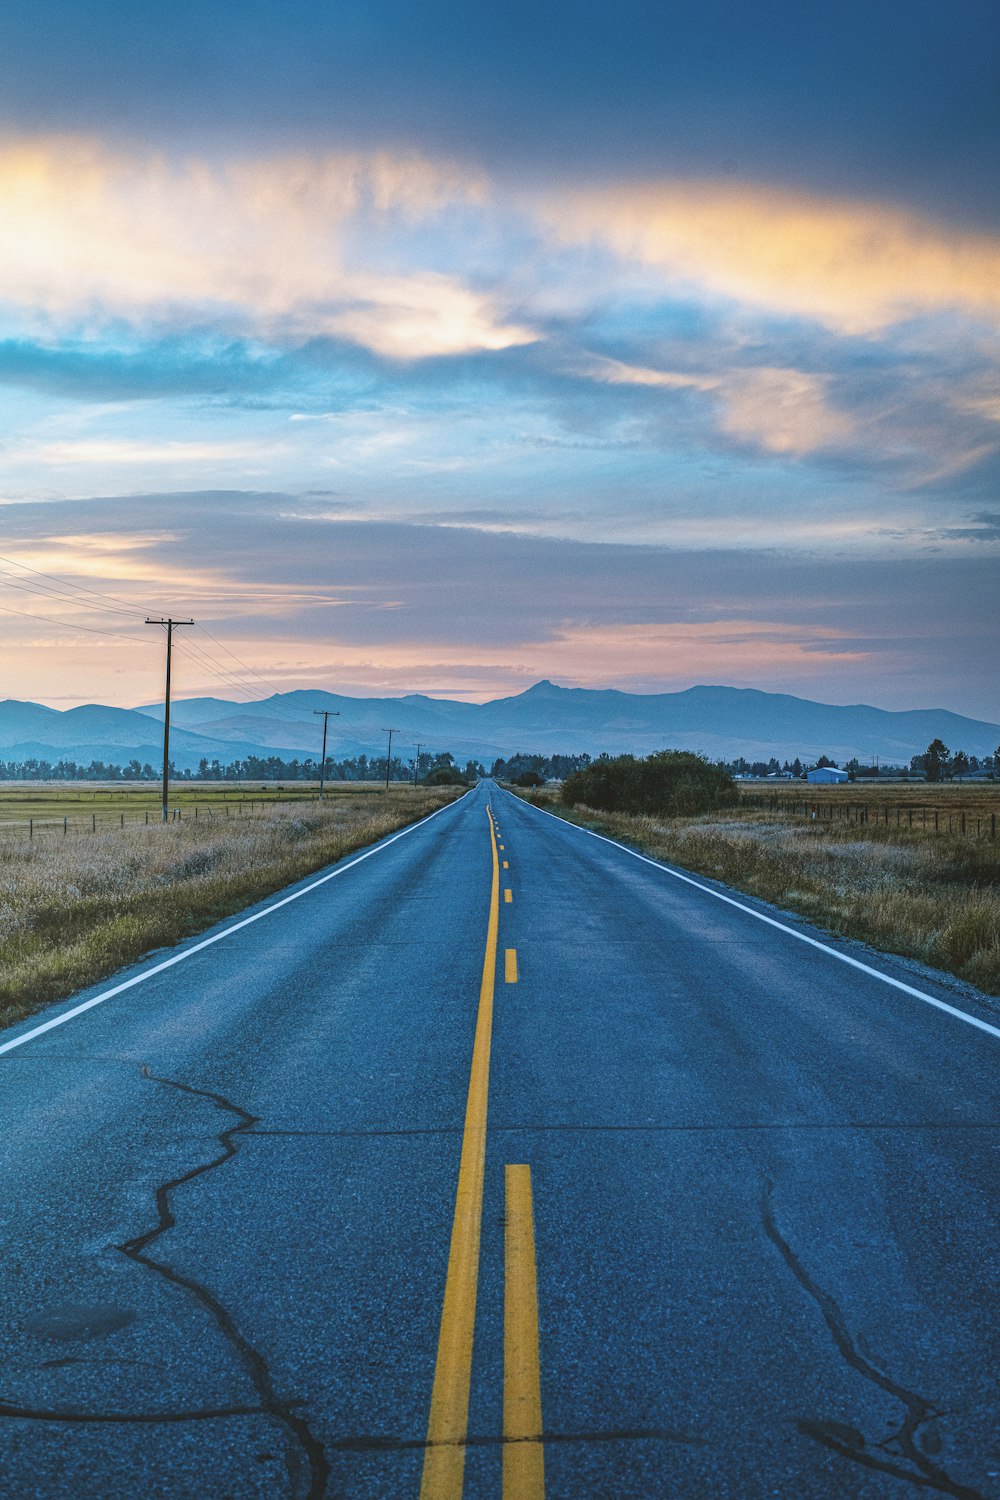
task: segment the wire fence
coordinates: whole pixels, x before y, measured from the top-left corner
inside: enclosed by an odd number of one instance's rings
[[[33,841],[36,836],[53,833],[63,836],[92,834],[141,826],[163,827],[165,823],[194,822],[224,822],[267,811],[308,803],[315,806],[323,805],[317,792],[282,798],[232,798],[210,804],[204,803],[179,804],[168,808],[166,820],[160,807],[146,808],[134,812],[95,810],[86,815],[68,814],[60,816],[32,815],[24,819],[7,819],[0,816],[0,835],[22,835]]]
[[[794,818],[867,827],[903,828],[914,829],[930,834],[939,833],[962,837],[997,839],[997,810],[974,804],[962,806],[921,803],[877,802],[873,800],[862,802],[835,801],[831,798],[811,800],[795,800],[785,797],[755,797],[746,801],[756,809]]]
[[[30,841],[47,833],[65,837],[138,827],[162,827],[166,823],[218,823],[304,805],[314,808],[335,804],[349,798],[382,794],[381,783],[359,783],[349,786],[328,787],[322,799],[317,787],[283,789],[279,794],[249,795],[228,791],[210,799],[192,797],[184,802],[182,793],[171,800],[165,820],[160,803],[131,810],[101,804],[102,799],[114,797],[115,793],[93,792],[81,795],[80,802],[91,802],[90,808],[51,814],[39,812],[20,818],[5,816],[4,802],[0,795],[0,837],[25,836]],[[410,783],[393,783],[393,791]]]

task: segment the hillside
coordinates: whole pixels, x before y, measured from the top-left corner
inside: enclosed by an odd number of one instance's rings
[[[868,705],[834,706],[786,695],[721,686],[698,686],[676,693],[639,695],[613,690],[566,689],[544,680],[522,693],[478,705],[416,694],[395,698],[359,699],[318,690],[300,690],[249,703],[211,697],[175,701],[172,708],[171,756],[179,768],[196,768],[200,758],[233,760],[251,753],[302,758],[319,755],[321,728],[315,709],[339,711],[329,722],[328,753],[335,758],[384,754],[386,725],[399,731],[393,746],[407,759],[417,745],[487,762],[516,752],[645,753],[666,747],[696,750],[710,758],[829,757],[905,763],[938,735],[952,748],[979,755],[991,754],[1000,740],[1000,725],[934,709],[887,711]],[[162,706],[151,704],[131,710],[89,704],[62,712],[36,703],[0,702],[0,757],[124,761],[134,758],[158,764]]]

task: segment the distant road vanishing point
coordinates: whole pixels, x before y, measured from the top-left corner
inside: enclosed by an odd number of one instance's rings
[[[998,1358],[1000,1021],[997,1005],[943,976],[932,978],[599,838],[483,782],[455,804],[174,949],[1,1035],[3,1162],[0,1489],[19,1500],[248,1500],[328,1496],[578,1500],[582,1497],[1000,1497]]]

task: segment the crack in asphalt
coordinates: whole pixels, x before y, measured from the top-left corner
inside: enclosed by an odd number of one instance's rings
[[[554,1132],[577,1133],[675,1133],[696,1132],[713,1133],[769,1131],[897,1131],[1000,1130],[1000,1120],[983,1121],[901,1121],[773,1122],[642,1124],[548,1124],[528,1123],[491,1126],[491,1134],[521,1134]],[[253,1137],[364,1138],[462,1135],[462,1126],[432,1126],[428,1127],[352,1127],[321,1129],[290,1128],[248,1129],[245,1133]]]
[[[898,1428],[876,1446],[886,1452],[893,1448],[913,1469],[866,1449],[864,1435],[838,1423],[802,1418],[795,1424],[802,1433],[853,1462],[900,1479],[918,1487],[936,1490],[959,1500],[984,1500],[980,1492],[955,1481],[918,1446],[917,1435],[922,1425],[944,1414],[927,1400],[893,1380],[859,1351],[837,1302],[810,1275],[777,1226],[773,1205],[773,1184],[768,1184],[762,1197],[761,1212],[765,1233],[776,1247],[795,1279],[817,1306],[844,1361],[863,1378],[902,1404],[905,1414]]]
[[[34,1421],[76,1424],[174,1424],[249,1416],[272,1415],[263,1407],[234,1406],[175,1413],[100,1413],[25,1407],[0,1400],[0,1417]]]
[[[425,1438],[404,1439],[371,1435],[355,1435],[334,1440],[331,1447],[346,1451],[403,1451],[450,1447],[498,1447],[529,1444],[622,1442],[626,1441],[655,1441],[702,1447],[709,1445],[709,1439],[669,1429],[652,1428],[648,1429],[617,1429],[596,1431],[556,1432],[547,1431],[534,1435],[513,1437],[497,1435],[468,1435],[461,1439],[429,1441]]]
[[[282,1423],[306,1458],[309,1476],[307,1500],[323,1500],[330,1468],[323,1447],[305,1421],[292,1410],[294,1403],[279,1398],[266,1359],[239,1330],[231,1314],[207,1287],[148,1254],[149,1247],[177,1223],[170,1201],[174,1190],[224,1165],[239,1152],[238,1137],[260,1122],[258,1118],[218,1093],[154,1074],[145,1063],[140,1071],[146,1080],[210,1101],[217,1108],[236,1117],[237,1122],[218,1134],[222,1153],[155,1188],[157,1223],[153,1228],[115,1247],[130,1259],[187,1292],[207,1310],[245,1368],[261,1402],[260,1412]],[[295,1488],[297,1475],[290,1465],[289,1478]]]

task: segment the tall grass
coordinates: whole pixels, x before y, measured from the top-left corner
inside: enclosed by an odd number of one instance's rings
[[[745,807],[736,812],[672,819],[601,813],[588,808],[565,809],[545,794],[530,794],[530,800],[663,859],[799,913],[834,933],[864,940],[877,948],[917,959],[965,979],[989,993],[1000,995],[1000,840],[925,835],[917,828],[791,821]]]
[[[34,838],[0,834],[0,1025],[11,1025],[49,1000],[69,994],[153,950],[191,936],[224,917],[360,847],[372,843],[455,798],[455,788],[440,788],[336,799],[307,808],[277,807],[238,820],[129,826],[69,839],[54,831]]]

